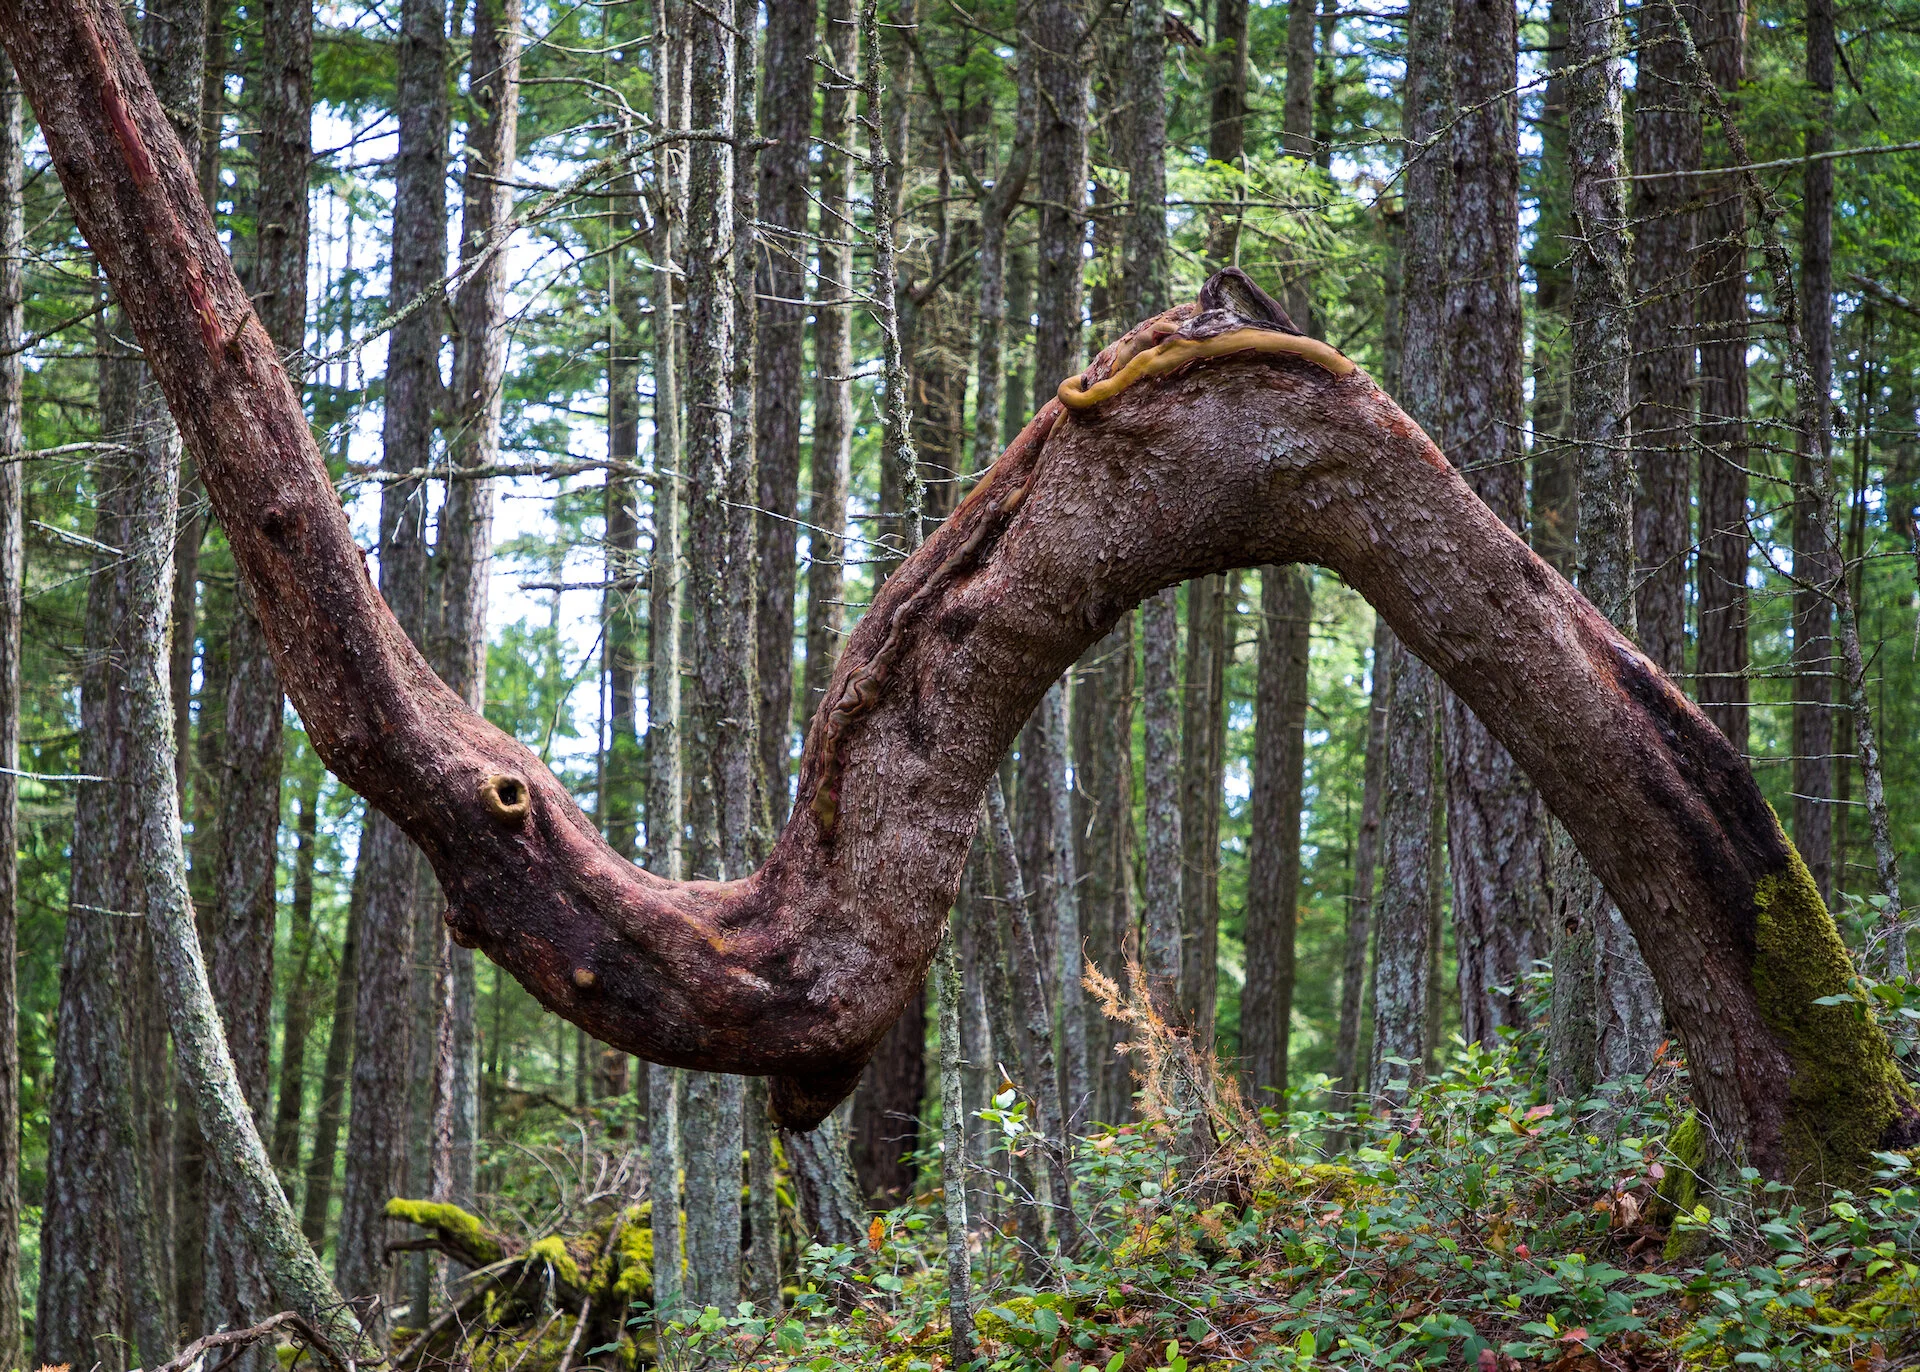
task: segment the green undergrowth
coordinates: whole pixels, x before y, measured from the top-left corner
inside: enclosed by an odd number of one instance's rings
[[[1729,1173],[1718,1186],[1695,1173],[1705,1149],[1701,1122],[1685,1107],[1685,1072],[1668,1059],[1646,1081],[1606,1088],[1578,1106],[1541,1099],[1510,1048],[1461,1050],[1439,1079],[1389,1117],[1349,1119],[1309,1113],[1251,1115],[1226,1092],[1214,1123],[1221,1149],[1199,1165],[1175,1152],[1195,1136],[1189,1120],[1165,1117],[1090,1135],[1076,1149],[1077,1202],[1088,1234],[1076,1256],[1036,1270],[1021,1262],[1008,1183],[983,1176],[971,1244],[982,1372],[1187,1372],[1231,1368],[1468,1368],[1480,1371],[1826,1367],[1883,1372],[1920,1362],[1920,1194],[1906,1156],[1877,1154],[1871,1184],[1832,1194],[1820,1209],[1750,1171]],[[951,1368],[940,1197],[928,1194],[888,1216],[867,1247],[809,1250],[780,1319],[711,1309],[682,1323],[678,1347],[687,1365],[818,1372],[847,1367],[922,1372]],[[1018,1148],[1018,1109],[982,1112]],[[1330,1156],[1322,1145],[1339,1128],[1358,1146]]]

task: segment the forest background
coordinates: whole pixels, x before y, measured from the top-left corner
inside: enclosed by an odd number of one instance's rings
[[[839,643],[884,578],[1057,385],[1144,315],[1234,264],[1394,391],[1414,349],[1447,351],[1454,369],[1426,422],[1497,511],[1599,600],[1580,529],[1572,259],[1585,240],[1569,174],[1570,5],[1087,4],[743,7],[716,30],[704,5],[152,3],[128,16],[270,330],[301,375],[313,426],[386,595],[447,680],[552,764],[616,848],[665,870],[738,876],[785,812],[793,765]],[[1171,926],[1183,1015],[1263,1106],[1319,1109],[1394,1090],[1469,1044],[1542,1033],[1571,1088],[1654,1065],[1660,1019],[1627,989],[1583,1059],[1546,969],[1561,946],[1555,841],[1539,804],[1439,701],[1425,720],[1428,775],[1388,774],[1387,637],[1363,600],[1328,572],[1272,568],[1198,580],[1129,619],[1050,696],[1005,768],[1004,860],[971,870],[957,925],[964,1097],[978,1136],[1007,1128],[999,1074],[1024,1081],[1001,932],[990,911],[1024,880],[1072,1130],[1130,1117],[1125,1030],[1077,990],[1077,952],[1117,977],[1125,950]],[[1898,5],[1649,4],[1624,13],[1634,406],[1632,595],[1641,642],[1743,747],[1867,968],[1905,970],[1884,858],[1920,862],[1920,306],[1913,14]],[[323,768],[279,697],[224,542],[186,463],[175,551],[172,666],[187,852],[216,995],[287,1195],[348,1296],[385,1295],[397,1321],[440,1295],[430,1263],[388,1263],[390,1196],[459,1200],[508,1232],[557,1232],[658,1182],[664,1117],[681,1112],[689,1248],[739,1222],[699,1168],[747,1134],[746,1290],[767,1294],[801,1235],[859,1243],[866,1206],[900,1206],[934,1183],[942,1110],[934,997],[910,1007],[823,1144],[775,1143],[760,1094],[634,1064],[547,1012],[503,972],[446,944],[430,873]],[[0,297],[21,305],[0,385],[19,641],[10,924],[18,1134],[0,1207],[0,1362],[151,1363],[185,1332],[269,1313],[223,1231],[124,881],[129,812],[97,797],[125,760],[112,703],[124,450],[176,442],[10,82],[16,241]],[[1800,257],[1807,354],[1827,386],[1841,547],[1825,547],[1762,238],[1778,229]],[[1886,799],[1879,847],[1838,660],[1822,567],[1843,569],[1858,620]],[[1784,220],[1754,223],[1672,24],[1683,11]],[[1422,920],[1376,921],[1383,854],[1424,852]],[[703,365],[732,387],[732,446],[708,473],[699,458]],[[703,63],[736,64],[730,145],[698,137]],[[721,356],[690,356],[684,316],[722,291],[736,312]],[[1143,269],[1134,199],[1164,176],[1163,257]],[[1447,77],[1436,113],[1408,109],[1410,44]],[[754,717],[709,733],[709,667]],[[975,1137],[978,1165],[1011,1191],[1040,1183]],[[809,1181],[795,1150],[816,1147],[863,1195]],[[1403,271],[1426,232],[1445,244],[1438,281]],[[1439,292],[1440,332],[1415,333],[1410,300]],[[491,264],[476,246],[518,230]]]

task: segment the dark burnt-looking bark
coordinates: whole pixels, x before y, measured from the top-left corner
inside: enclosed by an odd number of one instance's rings
[[[1697,228],[1695,322],[1700,344],[1699,443],[1699,550],[1696,561],[1697,633],[1694,692],[1706,714],[1742,755],[1747,752],[1749,729],[1747,568],[1749,537],[1747,527],[1748,312],[1746,211],[1742,188],[1735,175],[1706,183]],[[1712,0],[1706,5],[1699,47],[1724,98],[1734,102],[1745,75],[1746,0]],[[1721,146],[1718,165],[1736,163]]]
[[[386,1200],[405,1191],[416,992],[415,913],[422,874],[417,851],[385,813],[369,815],[358,859],[367,866],[367,893],[361,917],[352,1096],[335,1279],[349,1299],[375,1295],[388,1288]],[[439,282],[446,259],[448,123],[444,0],[406,0],[402,7],[395,106],[399,128],[389,300],[396,309]],[[442,311],[421,308],[394,328],[389,340],[382,433],[383,464],[390,473],[416,471],[433,444],[433,412],[442,390],[439,362]],[[380,505],[379,595],[392,610],[396,629],[418,645],[427,639],[426,491],[419,480],[385,484]]]
[[[1666,4],[1644,4],[1639,11],[1639,51],[1634,102],[1634,173],[1657,178],[1635,182],[1633,205],[1632,433],[1638,490],[1633,513],[1636,560],[1637,640],[1664,672],[1679,673],[1685,665],[1687,555],[1689,551],[1694,358],[1692,269],[1697,181],[1682,175],[1698,168],[1702,149],[1702,119]],[[1689,5],[1680,12],[1697,31],[1699,8]]]
[[[774,824],[785,821],[792,735],[796,526],[801,447],[808,219],[816,0],[775,0],[770,6],[762,62],[763,134],[774,142],[759,154],[759,202],[766,244],[760,256],[761,283],[755,371],[759,525],[757,632],[760,754]],[[824,236],[842,237],[838,227],[823,221]]]
[[[1905,1139],[1910,1106],[1882,1036],[1814,998],[1842,991],[1849,969],[1838,937],[1739,756],[1667,679],[1480,502],[1417,427],[1365,377],[1275,353],[1273,319],[1186,308],[1149,324],[1245,351],[1265,341],[1268,356],[1204,359],[1072,414],[1051,402],[948,523],[890,579],[850,640],[830,700],[852,685],[872,702],[810,738],[795,813],[765,865],[739,881],[672,883],[619,861],[538,762],[440,686],[376,597],[294,397],[228,266],[115,12],[97,0],[4,0],[0,20],[82,229],[94,245],[197,454],[311,740],[331,767],[414,833],[445,881],[453,930],[486,950],[547,1004],[619,1047],[668,1062],[775,1075],[775,1103],[789,1123],[816,1120],[839,1097],[928,964],[965,860],[981,791],[1046,687],[1129,607],[1175,581],[1246,565],[1317,561],[1340,573],[1499,736],[1554,808],[1643,941],[1662,947],[1656,968],[1669,1014],[1685,1039],[1703,1111],[1767,1175],[1854,1173],[1884,1141]],[[840,792],[831,824],[813,806],[830,764]]]
[[[1491,0],[1453,0],[1451,36],[1452,97],[1461,113],[1447,125],[1451,161],[1446,224],[1447,262],[1444,343],[1448,359],[1436,437],[1479,496],[1513,529],[1522,529],[1525,517],[1521,318],[1518,263],[1519,181],[1514,7]],[[1491,1042],[1498,1026],[1519,1023],[1519,1005],[1489,988],[1513,986],[1545,948],[1545,815],[1534,787],[1480,718],[1449,692],[1440,705],[1447,759],[1446,805],[1464,1038]]]
[[[890,1209],[912,1198],[918,1173],[909,1156],[920,1149],[920,1113],[927,1089],[925,991],[916,993],[881,1041],[853,1099],[849,1143],[854,1170],[863,1196],[876,1208]]]
[[[1268,568],[1261,570],[1258,676],[1245,924],[1246,978],[1241,1000],[1240,1050],[1256,1103],[1284,1108],[1295,975],[1295,940],[1300,884],[1300,834],[1312,597],[1311,580],[1306,568]]]
[[[16,967],[18,924],[18,778],[12,774],[19,766],[22,618],[25,568],[23,466],[15,458],[24,448],[22,425],[24,262],[23,96],[9,60],[0,55],[0,1141],[20,1139],[20,1080]],[[0,1166],[0,1366],[24,1366],[20,1240],[21,1198],[18,1166]]]
[[[1808,160],[1802,176],[1801,241],[1801,319],[1809,381],[1818,400],[1816,429],[1797,434],[1793,471],[1791,528],[1793,556],[1792,834],[1824,900],[1831,901],[1834,888],[1833,816],[1835,791],[1833,586],[1842,573],[1838,550],[1829,543],[1825,516],[1815,489],[1814,464],[1830,462],[1832,431],[1830,395],[1833,363],[1833,159],[1821,156],[1832,149],[1835,35],[1833,0],[1809,0],[1806,10],[1805,77],[1812,98],[1804,140]]]

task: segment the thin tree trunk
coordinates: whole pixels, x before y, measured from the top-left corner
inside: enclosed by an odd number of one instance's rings
[[[955,954],[955,937],[950,923],[942,938],[934,965],[940,1014],[940,1084],[943,1143],[941,1163],[950,1339],[950,1363],[957,1369],[973,1360],[977,1342],[971,1303],[971,1273],[968,1243],[966,1104],[962,1086],[961,1053],[962,981]]]
[[[503,231],[511,211],[510,182],[516,160],[522,31],[521,0],[475,0],[469,62],[469,91],[475,106],[466,131],[460,259],[464,267],[473,264]],[[488,599],[493,543],[493,482],[472,479],[450,481],[440,520],[440,614],[436,666],[444,682],[476,712],[485,707]],[[464,280],[452,302],[456,345],[449,460],[455,467],[489,467],[499,462],[503,381],[508,350],[506,253],[497,253]],[[477,975],[472,951],[436,934],[447,963],[448,991],[444,1014],[445,1050],[436,1053],[443,1079],[436,1088],[435,1136],[445,1140],[446,1158],[435,1162],[432,1199],[471,1206],[475,1192],[474,1154],[478,1125]]]
[[[358,963],[358,931],[361,926],[367,888],[363,867],[357,867],[352,886],[347,924],[337,968],[332,1013],[315,1117],[313,1145],[306,1168],[301,1224],[302,1233],[316,1250],[323,1247],[334,1188],[334,1177],[341,1124],[346,1115],[348,1078],[353,1057]]]
[[[1807,0],[1804,74],[1812,96],[1806,133],[1801,212],[1802,326],[1814,404],[1807,409],[1817,427],[1797,435],[1793,473],[1792,544],[1796,587],[1793,594],[1792,834],[1823,899],[1831,905],[1834,889],[1833,819],[1835,790],[1833,684],[1834,673],[1833,600],[1842,571],[1838,549],[1828,543],[1825,512],[1815,492],[1815,466],[1831,465],[1831,390],[1833,361],[1832,270],[1833,160],[1822,155],[1833,147],[1834,15],[1832,0]]]
[[[1073,689],[1077,706],[1072,715],[1074,763],[1073,824],[1078,861],[1077,896],[1087,960],[1116,981],[1123,980],[1126,959],[1139,956],[1135,932],[1133,803],[1134,775],[1132,728],[1135,710],[1133,616],[1127,616],[1079,662]],[[1115,1051],[1121,1026],[1090,1004],[1084,1015],[1092,1120],[1119,1123],[1130,1113],[1131,1083],[1125,1055]]]
[[[257,1127],[264,1127],[268,1112],[283,700],[265,637],[243,593],[230,629],[219,859],[211,920],[211,980],[239,1077]],[[304,357],[307,295],[312,0],[272,0],[263,8],[261,71],[249,81],[256,97],[258,180],[254,209],[253,288],[263,326],[283,357]],[[206,1187],[205,1329],[246,1328],[273,1314],[260,1267],[231,1211],[238,1199],[210,1183]],[[258,1372],[266,1353],[257,1346],[240,1354],[239,1372]]]
[[[851,213],[852,141],[859,30],[853,0],[828,0],[824,13],[825,70],[820,83],[821,141],[819,168],[819,259],[814,332],[815,358],[813,438],[810,449],[809,541],[804,716],[810,719],[820,703],[838,661],[846,620],[844,601],[847,509],[853,425],[851,309],[855,231]]]
[[[1696,327],[1700,338],[1699,463],[1699,551],[1696,562],[1697,632],[1695,691],[1705,713],[1742,755],[1749,751],[1747,581],[1749,538],[1747,523],[1748,315],[1746,210],[1737,175],[1707,182],[1698,224]],[[1745,78],[1746,0],[1709,0],[1700,45],[1724,99],[1735,100]],[[1738,161],[1721,150],[1722,165]]]
[[[1240,171],[1244,154],[1249,68],[1247,0],[1217,0],[1214,9],[1213,56],[1209,75],[1211,87],[1211,120],[1208,131],[1207,160]],[[1216,266],[1238,264],[1242,216],[1231,208],[1215,207],[1210,214],[1207,254]],[[1139,6],[1135,4],[1135,44],[1141,40]],[[1136,148],[1143,133],[1144,129],[1136,133]]]
[[[749,692],[750,614],[751,568],[735,562],[734,523],[747,521],[751,493],[744,490],[729,509],[739,474],[733,470],[733,382],[736,312],[732,275],[734,152],[726,143],[696,142],[690,149],[687,246],[688,378],[686,446],[689,616],[686,651],[692,693],[687,707],[686,786],[691,841],[688,864],[695,878],[746,874],[728,860],[743,858],[755,760],[749,744],[754,703]],[[688,1076],[682,1115],[689,1301],[730,1310],[738,1298],[743,1084],[738,1078],[697,1072]],[[693,127],[732,129],[735,112],[734,4],[724,0],[689,15],[691,104]]]
[[[1591,601],[1609,614],[1624,635],[1634,635],[1635,587],[1636,533],[1633,454],[1629,431],[1633,360],[1622,61],[1625,34],[1619,0],[1574,0],[1569,17],[1569,155],[1572,208],[1578,236],[1572,248],[1573,307],[1571,329],[1570,432],[1577,446],[1579,582]],[[1565,906],[1552,922],[1555,1046],[1565,1037],[1569,1052],[1553,1054],[1552,1074],[1578,1098],[1594,1083],[1648,1071],[1663,1028],[1661,1009],[1646,963],[1613,902],[1570,844],[1560,843],[1561,864],[1552,886]],[[1587,1045],[1587,1023],[1592,1022],[1592,1060],[1581,1064],[1575,1055]],[[1559,1033],[1562,1014],[1579,1027],[1577,1033]],[[1593,1011],[1581,1004],[1587,985],[1593,986]],[[1568,973],[1570,996],[1562,993],[1560,973]]]
[[[312,1026],[313,978],[313,913],[319,779],[317,772],[307,778],[298,798],[297,840],[289,915],[289,946],[296,966],[285,1002],[280,1071],[276,1095],[270,1159],[292,1193],[292,1178],[298,1174],[300,1161],[300,1136],[304,1113],[307,1045]]]
[[[16,965],[18,945],[18,780],[13,774],[19,767],[23,592],[25,584],[23,468],[15,456],[23,451],[24,222],[23,97],[10,61],[0,55],[0,1150],[11,1160],[0,1164],[0,1368],[24,1366],[20,1228],[22,1209],[17,1160],[22,1137]]]
[[[1396,638],[1389,648],[1387,670],[1390,699],[1385,771],[1383,865],[1373,977],[1374,1023],[1369,1083],[1376,1099],[1391,1106],[1405,1101],[1405,1090],[1394,1082],[1418,1086],[1424,1079],[1428,1049],[1427,1014],[1431,988],[1431,898],[1434,834],[1432,818],[1435,801],[1433,676]]]
[[[1387,743],[1389,684],[1386,676],[1393,640],[1383,620],[1376,619],[1373,644],[1367,736],[1360,821],[1354,847],[1352,886],[1348,906],[1342,967],[1340,1010],[1334,1053],[1335,1106],[1347,1109],[1366,1089],[1359,1052],[1366,983],[1367,956],[1374,920],[1376,870],[1379,865],[1384,777]]]
[[[1187,629],[1181,729],[1182,937],[1182,1001],[1185,1018],[1200,1045],[1212,1047],[1217,1004],[1219,912],[1220,833],[1224,756],[1224,673],[1228,639],[1229,596],[1226,576],[1210,575],[1193,580],[1187,586]]]
[[[1455,0],[1449,44],[1457,119],[1425,128],[1447,131],[1452,162],[1446,219],[1444,347],[1447,367],[1437,440],[1495,514],[1517,531],[1525,525],[1526,501],[1522,439],[1522,317],[1519,294],[1518,227],[1519,223],[1515,13],[1512,7]],[[1478,717],[1449,692],[1440,702],[1447,759],[1446,797],[1463,1038],[1492,1043],[1498,1028],[1521,1022],[1519,1001],[1491,988],[1512,987],[1546,949],[1546,814],[1534,787]]]
[[[1572,450],[1565,440],[1567,388],[1572,365],[1565,339],[1566,313],[1570,294],[1569,239],[1573,232],[1565,191],[1567,172],[1567,84],[1565,56],[1568,0],[1550,0],[1547,33],[1549,51],[1555,53],[1545,85],[1540,127],[1542,192],[1539,197],[1531,269],[1535,280],[1531,471],[1528,539],[1534,550],[1561,574],[1574,574],[1576,522]]]
[[[244,607],[235,617],[228,642],[232,665],[226,705],[226,772],[221,794],[221,843],[211,924],[210,978],[240,1088],[256,1128],[264,1132],[270,1104],[270,1058],[283,698],[258,622]],[[273,1313],[259,1266],[234,1208],[240,1200],[217,1183],[215,1166],[206,1180],[204,1329],[247,1328]],[[241,1372],[257,1372],[261,1360],[248,1348],[240,1359]]]
[[[1291,566],[1262,569],[1248,875],[1245,913],[1246,977],[1241,1003],[1241,1052],[1256,1104],[1286,1109],[1291,1018],[1295,978],[1295,942],[1301,872],[1300,843],[1304,773],[1304,731],[1308,700],[1308,671],[1313,599],[1310,575],[1303,567]]]
[[[680,718],[680,679],[683,593],[680,548],[680,447],[679,376],[674,280],[685,213],[685,166],[677,148],[660,144],[653,154],[655,209],[653,347],[654,410],[653,535],[649,582],[646,856],[649,869],[677,879],[681,873],[683,817]],[[684,1094],[683,1074],[675,1068],[650,1062],[645,1075],[655,1281],[655,1329],[659,1339],[684,1302],[682,1271],[680,1104]],[[675,127],[686,97],[684,12],[667,0],[655,0],[654,117],[660,127]]]
[[[1177,592],[1168,588],[1149,601],[1141,613],[1145,815],[1142,885],[1144,933],[1141,963],[1153,1004],[1164,1019],[1178,1017],[1182,1000],[1182,862],[1177,665]],[[1132,0],[1128,87],[1132,112],[1132,164],[1129,183],[1130,207],[1124,244],[1124,287],[1129,318],[1150,317],[1168,308],[1165,184],[1166,109],[1164,8],[1162,0]],[[1222,138],[1224,126],[1216,107],[1214,138]],[[1244,41],[1234,51],[1244,77]],[[1238,2],[1223,0],[1223,17]],[[1238,131],[1238,113],[1228,123]]]
[[[125,627],[125,670],[130,744],[125,757],[132,818],[134,896],[144,904],[158,979],[185,1088],[194,1095],[213,1175],[210,1192],[232,1197],[232,1214],[268,1287],[267,1302],[291,1308],[357,1358],[374,1356],[299,1229],[269,1161],[228,1049],[203,962],[187,885],[171,745],[167,631],[179,461],[177,452],[165,446],[129,458],[125,494],[125,592],[119,607]]]
[[[911,1201],[918,1172],[910,1158],[920,1150],[920,1115],[926,1092],[926,999],[924,991],[910,998],[905,1009],[881,1041],[853,1097],[849,1131],[853,1165],[862,1193],[875,1208],[887,1209]]]
[[[747,1161],[746,1200],[746,1228],[749,1240],[745,1257],[745,1278],[743,1294],[766,1316],[778,1315],[782,1298],[780,1258],[779,1209],[773,1141],[774,1131],[766,1078],[750,1078],[747,1083],[744,1111],[744,1142]]]
[[[809,161],[813,104],[813,58],[816,41],[817,0],[773,0],[769,7],[763,60],[764,134],[775,142],[760,153],[758,196],[766,243],[760,266],[762,300],[756,341],[755,394],[759,558],[757,621],[760,755],[772,823],[783,823],[787,815],[791,764],[796,550],[805,336]],[[823,217],[823,236],[839,236],[838,227]]]
[[[1065,1109],[1060,1092],[1050,1017],[1030,899],[1007,818],[1004,796],[996,779],[988,785],[984,814],[997,868],[1004,925],[1002,933],[1021,1021],[1022,1064],[1046,1158],[1048,1191],[1056,1256],[1072,1257],[1078,1246],[1078,1218],[1073,1206]]]
[[[340,1289],[356,1299],[390,1292],[385,1202],[406,1191],[414,1053],[429,1047],[414,1044],[417,1008],[414,964],[435,965],[437,957],[417,958],[415,932],[423,871],[419,852],[391,821],[371,813],[362,840],[362,859],[368,866],[368,892],[358,940],[359,965],[352,1098],[335,1273]],[[446,253],[448,123],[444,0],[404,0],[395,106],[399,129],[389,304],[397,309],[436,283],[444,272]],[[413,472],[432,443],[434,406],[441,400],[439,310],[420,309],[396,326],[389,338],[382,439],[384,467],[391,472]],[[418,645],[428,638],[428,580],[425,487],[418,479],[393,482],[382,487],[379,589],[404,632]],[[379,1338],[386,1322],[377,1312],[369,1320],[370,1331]]]
[[[1691,539],[1690,479],[1694,369],[1692,265],[1695,221],[1692,205],[1698,182],[1685,176],[1700,167],[1703,123],[1671,32],[1671,17],[1662,3],[1643,5],[1639,11],[1640,43],[1634,103],[1634,173],[1651,179],[1635,182],[1632,249],[1632,434],[1639,489],[1632,513],[1637,566],[1633,589],[1638,642],[1663,671],[1679,674],[1685,667],[1687,558]],[[1689,22],[1697,24],[1698,10],[1690,7]]]

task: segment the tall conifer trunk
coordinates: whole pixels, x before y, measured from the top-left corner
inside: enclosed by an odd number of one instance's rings
[[[22,614],[25,577],[23,471],[15,456],[22,451],[24,252],[23,97],[10,61],[0,55],[0,1146],[15,1159],[21,1136],[17,977],[18,919],[18,780],[12,773],[19,768]],[[0,1164],[0,1367],[24,1365],[20,1227],[22,1215],[18,1165]]]
[[[1705,713],[1742,755],[1748,751],[1749,727],[1747,570],[1748,352],[1747,235],[1744,193],[1736,175],[1708,181],[1698,222],[1696,325],[1700,335],[1699,462],[1699,551],[1696,562],[1697,642],[1694,691]],[[1703,19],[1700,48],[1724,99],[1735,102],[1746,71],[1746,0],[1710,0]],[[1718,159],[1726,166],[1735,162],[1722,145]]]
[[[1690,490],[1695,348],[1692,271],[1697,181],[1686,176],[1700,165],[1703,122],[1664,0],[1655,0],[1639,8],[1640,51],[1634,99],[1634,173],[1659,179],[1635,182],[1633,203],[1632,440],[1638,485],[1633,511],[1637,640],[1664,672],[1680,673],[1685,665],[1687,559],[1691,540]],[[1697,30],[1699,10],[1690,4],[1680,11]]]
[[[1523,529],[1526,511],[1523,453],[1522,338],[1518,251],[1519,222],[1515,12],[1512,5],[1483,0],[1455,0],[1451,21],[1452,98],[1459,113],[1447,129],[1452,167],[1448,204],[1444,349],[1448,366],[1434,436],[1489,507],[1512,528]],[[1463,1037],[1492,1043],[1497,1027],[1520,1023],[1519,1004],[1491,988],[1513,986],[1546,947],[1546,814],[1534,787],[1481,721],[1450,693],[1443,693],[1441,712],[1447,759],[1446,800]]]
[[[1833,0],[1807,0],[1804,75],[1812,97],[1806,129],[1801,218],[1802,326],[1809,380],[1815,390],[1817,429],[1797,436],[1793,473],[1792,543],[1796,588],[1793,595],[1792,835],[1824,900],[1831,904],[1835,887],[1833,825],[1835,784],[1833,686],[1837,658],[1833,633],[1833,587],[1842,573],[1839,550],[1828,542],[1825,517],[1815,493],[1814,464],[1830,462],[1832,435],[1830,394],[1833,363],[1833,159],[1821,156],[1832,149],[1835,44]]]
[[[371,813],[360,841],[368,886],[358,939],[355,1051],[340,1230],[336,1251],[336,1282],[350,1299],[378,1295],[390,1290],[385,1203],[406,1191],[415,1054],[431,1047],[414,1043],[419,1010],[414,965],[437,966],[437,956],[422,957],[414,942],[423,869],[416,849],[390,821]],[[448,108],[444,0],[404,0],[395,99],[398,126],[390,305],[399,309],[444,274],[446,253]],[[435,407],[443,397],[439,367],[441,311],[426,307],[400,322],[390,334],[382,436],[384,469],[398,475],[419,469],[432,448]],[[428,560],[425,483],[414,479],[390,482],[381,488],[379,585],[382,595],[413,642],[426,643],[428,623]]]

